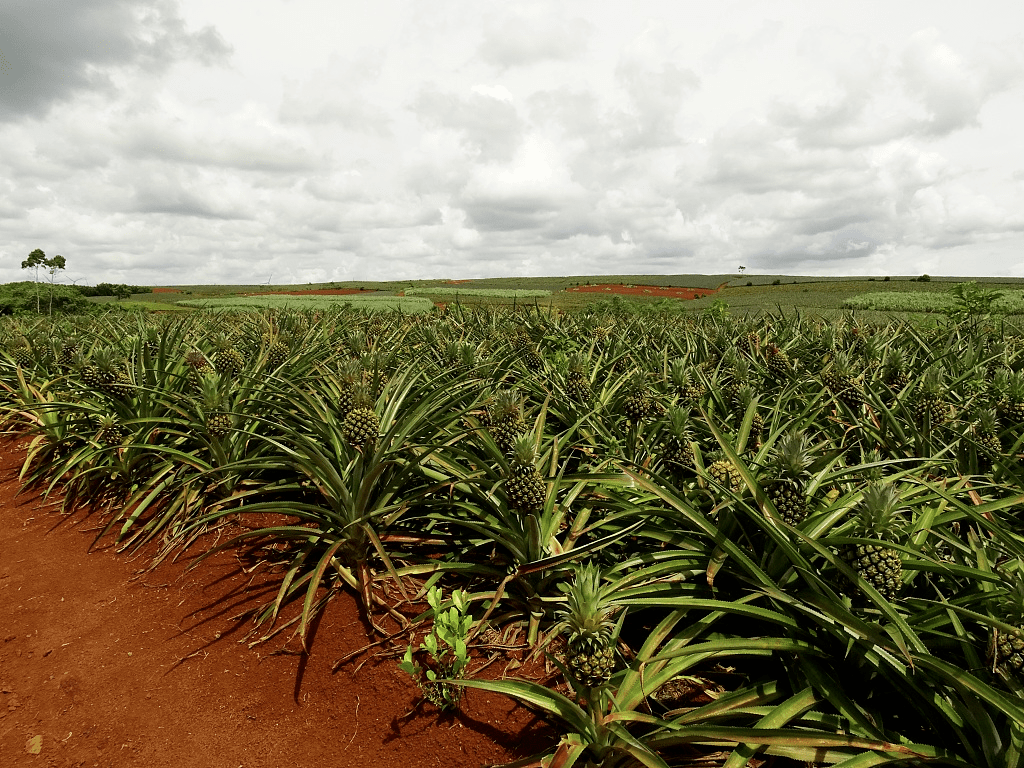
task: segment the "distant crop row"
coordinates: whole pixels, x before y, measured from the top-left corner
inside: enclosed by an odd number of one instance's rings
[[[552,291],[540,289],[496,289],[462,288],[458,286],[433,286],[429,287],[408,288],[404,292],[406,296],[421,295],[477,297],[506,298],[537,298],[550,296]]]
[[[905,312],[922,312],[947,313],[956,310],[958,305],[954,296],[947,293],[925,292],[876,292],[863,294],[846,299],[843,303],[843,307],[848,309]],[[1024,291],[1013,290],[1003,292],[992,304],[991,311],[1003,314],[1024,314]]]
[[[178,301],[177,305],[201,308],[224,309],[238,309],[261,308],[281,309],[288,308],[302,311],[324,309],[335,309],[346,306],[373,311],[388,311],[399,310],[405,313],[419,313],[429,311],[434,305],[429,299],[421,297],[402,297],[382,295],[346,295],[342,296],[320,295],[270,295],[266,296],[210,298]]]

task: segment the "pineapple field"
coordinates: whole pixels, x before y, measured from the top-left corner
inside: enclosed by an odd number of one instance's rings
[[[548,720],[557,734],[515,766],[940,766],[1024,768],[1024,335],[976,315],[920,326],[901,320],[868,323],[850,312],[822,318],[765,310],[734,317],[722,310],[636,314],[612,303],[562,312],[526,305],[435,308],[420,312],[320,304],[300,307],[1,320],[0,376],[5,429],[29,441],[20,476],[25,487],[57,499],[63,513],[88,508],[101,520],[97,536],[123,550],[203,569],[227,552],[246,552],[272,585],[245,618],[249,645],[293,641],[308,649],[315,634],[337,631],[320,620],[339,594],[357,598],[372,647],[418,683],[424,707],[456,712],[470,689],[522,703]],[[553,671],[548,676],[478,673],[509,648]]]

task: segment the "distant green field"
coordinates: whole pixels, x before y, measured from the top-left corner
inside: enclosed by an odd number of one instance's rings
[[[957,306],[952,293],[920,292],[878,292],[858,295],[845,300],[843,304],[844,308],[855,309],[898,312],[931,312],[947,313],[953,311]],[[1003,314],[1024,314],[1024,291],[1018,290],[1000,290],[1001,296],[992,303],[992,312]]]
[[[454,286],[413,287],[405,290],[405,296],[418,295],[429,295],[434,296],[504,298],[537,298],[550,296],[552,291],[540,289],[514,289],[470,288]]]
[[[429,299],[418,297],[402,297],[373,294],[365,295],[357,295],[339,296],[309,295],[298,296],[282,295],[244,296],[183,300],[176,303],[182,306],[209,309],[289,308],[302,310],[337,309],[348,306],[369,311],[390,311],[397,310],[407,313],[419,313],[429,311],[435,305]]]

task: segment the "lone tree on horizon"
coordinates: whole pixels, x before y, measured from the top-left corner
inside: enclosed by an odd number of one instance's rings
[[[41,313],[38,283],[38,272],[40,267],[45,267],[49,275],[48,281],[50,285],[49,307],[48,312],[52,314],[53,287],[57,271],[66,268],[66,261],[63,256],[57,255],[49,259],[41,249],[35,249],[21,265],[22,269],[34,269],[35,275],[37,306],[37,313]]]

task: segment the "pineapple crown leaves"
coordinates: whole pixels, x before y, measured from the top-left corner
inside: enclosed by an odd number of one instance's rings
[[[206,373],[201,380],[201,395],[203,407],[206,412],[224,409],[225,398],[221,375],[216,373]]]
[[[571,639],[589,640],[604,643],[612,639],[615,633],[612,617],[621,608],[610,599],[602,585],[603,574],[601,568],[592,561],[585,564],[576,564],[573,583],[560,585],[560,589],[567,594],[567,605],[556,612],[559,629],[568,633]]]
[[[803,430],[793,429],[782,436],[775,445],[771,460],[771,464],[780,477],[791,479],[799,479],[807,476],[810,468],[814,461],[810,440]]]
[[[674,437],[681,439],[688,439],[690,434],[691,415],[687,409],[676,406],[672,406],[667,410],[668,427],[670,434]]]
[[[901,518],[904,509],[901,505],[902,499],[898,488],[889,482],[873,481],[863,489],[861,503],[855,508],[855,529],[857,533],[887,541],[893,539],[905,525]]]
[[[492,401],[491,413],[493,421],[501,421],[508,418],[522,417],[522,401],[519,395],[511,390],[499,390],[494,395]]]
[[[529,467],[535,464],[537,457],[537,452],[533,436],[531,435],[522,435],[515,440],[513,448],[513,463],[523,467]]]

